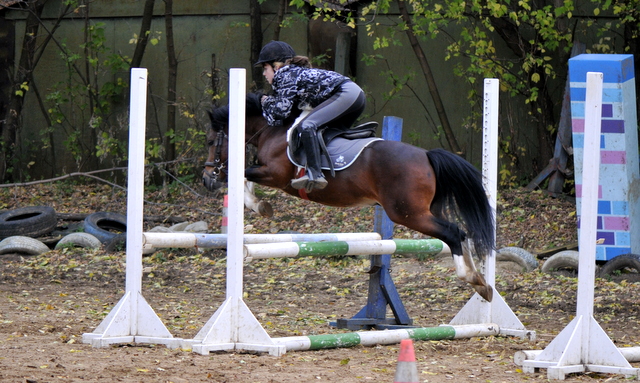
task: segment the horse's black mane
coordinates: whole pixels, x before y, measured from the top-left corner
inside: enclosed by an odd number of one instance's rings
[[[221,107],[215,108],[209,111],[209,114],[212,126],[224,126],[228,124],[229,116],[229,104]],[[262,115],[262,108],[260,100],[262,93],[248,93],[246,97],[246,116],[253,116]]]

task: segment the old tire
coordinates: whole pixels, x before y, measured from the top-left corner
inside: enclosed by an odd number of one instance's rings
[[[39,237],[49,233],[55,229],[57,225],[57,219],[55,210],[51,207],[45,206],[32,206],[10,210],[0,214],[0,240],[12,236]]]
[[[579,263],[579,252],[574,250],[564,250],[553,255],[544,262],[541,269],[542,272],[549,273],[556,270],[569,269],[577,271]]]
[[[84,226],[85,232],[95,236],[101,243],[105,244],[118,235],[126,232],[127,223],[126,216],[118,213],[106,212],[99,212],[88,215],[85,219]]]
[[[38,255],[49,251],[50,249],[42,242],[34,238],[23,236],[11,236],[0,241],[0,254],[15,253],[30,255]]]
[[[105,244],[105,251],[108,253],[122,252],[126,251],[126,234],[119,234],[108,240]]]
[[[72,233],[64,237],[56,244],[55,249],[60,249],[64,247],[78,247],[91,249],[95,249],[100,248],[102,244],[100,240],[93,235],[88,233]]]
[[[608,261],[600,268],[599,275],[600,277],[604,277],[608,276],[613,275],[617,272],[626,269],[632,269],[636,271],[636,273],[640,273],[640,255],[630,253],[628,254],[622,254],[615,257]]]
[[[517,247],[506,247],[501,249],[496,252],[496,261],[510,261],[516,263],[522,267],[524,271],[528,272],[536,269],[539,265],[536,257],[531,253],[521,248]]]

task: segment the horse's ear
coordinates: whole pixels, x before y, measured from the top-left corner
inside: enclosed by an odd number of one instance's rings
[[[222,127],[218,124],[216,122],[216,116],[213,110],[212,109],[208,109],[207,112],[209,116],[210,122],[209,127],[214,131],[220,131]]]

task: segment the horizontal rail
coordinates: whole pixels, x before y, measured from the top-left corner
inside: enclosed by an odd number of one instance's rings
[[[410,240],[394,239],[392,240],[358,241],[307,242],[268,243],[262,244],[245,244],[244,249],[245,262],[257,259],[287,257],[312,256],[357,255],[396,254],[419,254],[436,255],[442,253],[450,253],[448,246],[438,239],[428,239]]]
[[[158,248],[166,248],[170,247],[177,248],[215,248],[219,249],[227,247],[227,234],[209,234],[177,232],[173,233],[165,233],[145,232],[143,235],[143,245]],[[377,233],[328,233],[306,234],[297,234],[284,233],[280,234],[244,234],[244,244],[296,242],[337,241],[363,241],[380,240],[381,236]]]
[[[335,334],[272,338],[275,344],[286,345],[286,351],[297,351],[352,347],[357,345],[370,346],[400,343],[402,339],[425,340],[433,340],[456,339],[486,336],[498,335],[500,330],[498,325],[494,323],[484,323],[486,324],[463,325],[452,326],[448,325],[433,327],[412,328],[377,331],[369,331]]]

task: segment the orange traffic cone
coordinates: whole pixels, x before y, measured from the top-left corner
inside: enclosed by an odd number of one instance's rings
[[[410,339],[403,339],[400,344],[400,351],[399,353],[397,367],[394,379],[394,383],[411,383],[420,382],[418,376],[418,371],[415,358],[415,354],[413,346],[413,341]]]

